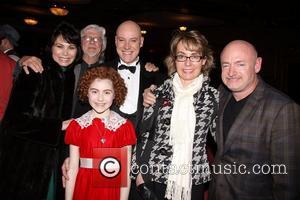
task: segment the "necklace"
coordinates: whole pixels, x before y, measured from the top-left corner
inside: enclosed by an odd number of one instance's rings
[[[106,131],[107,133],[105,126],[105,119],[96,118],[99,119],[104,125],[104,133],[102,134],[103,131],[101,131],[97,124],[97,120],[95,123],[95,125],[98,131],[97,132],[97,133],[100,137],[100,141],[103,145],[106,141],[106,136],[105,138],[106,134]],[[109,117],[108,118],[109,120]]]

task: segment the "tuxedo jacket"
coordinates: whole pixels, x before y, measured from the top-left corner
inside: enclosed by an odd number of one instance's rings
[[[211,200],[269,200],[273,199],[288,200],[293,200],[300,199],[300,112],[298,105],[279,91],[273,88],[259,79],[259,83],[254,91],[248,98],[244,106],[236,118],[228,132],[227,137],[224,142],[223,133],[223,122],[224,110],[229,101],[232,96],[231,92],[223,87],[220,88],[220,98],[219,121],[217,128],[216,141],[218,147],[214,163],[213,178],[210,187],[209,195]]]
[[[140,75],[139,92],[137,108],[136,116],[135,121],[133,121],[134,127],[135,125],[136,130],[138,130],[138,125],[142,118],[143,112],[143,97],[142,95],[145,89],[149,87],[150,87],[151,84],[159,85],[163,83],[164,79],[166,79],[166,76],[165,76],[159,72],[150,72],[146,71],[145,67],[145,63],[140,57],[140,72],[139,77]],[[117,70],[119,59],[115,59],[115,60],[105,63],[103,65],[108,67],[112,67],[116,70]],[[114,110],[119,113],[120,113],[119,108],[115,107],[114,106]]]

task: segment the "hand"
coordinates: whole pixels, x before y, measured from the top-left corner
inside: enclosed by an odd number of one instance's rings
[[[156,98],[154,94],[153,95],[153,90],[154,90],[158,87],[155,85],[151,85],[150,87],[145,89],[143,95],[143,105],[146,107],[152,106],[156,101]]]
[[[67,181],[69,180],[68,171],[70,168],[70,158],[68,158],[70,157],[66,158],[61,168],[63,176],[62,175],[62,180],[63,186],[65,189],[66,185],[66,181]]]
[[[146,71],[150,72],[154,72],[159,71],[159,68],[154,65],[153,63],[147,62],[145,65],[145,67]]]
[[[142,177],[140,173],[139,173],[136,179],[136,186],[140,186],[139,185],[144,183],[143,177]]]
[[[62,131],[66,130],[72,120],[73,119],[71,119],[63,121],[62,126]]]
[[[148,200],[158,200],[157,196],[156,195],[145,183],[140,173],[139,173],[137,177],[136,182],[137,188],[136,186],[139,195],[143,198],[141,199]]]
[[[35,73],[42,73],[44,69],[42,65],[42,61],[38,57],[32,56],[23,56],[19,61],[20,67],[21,65],[24,70],[26,74],[29,74],[29,69],[27,68],[31,68]]]

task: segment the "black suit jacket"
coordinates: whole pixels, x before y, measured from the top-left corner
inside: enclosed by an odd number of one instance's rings
[[[141,58],[140,61],[140,68],[141,66],[140,73],[140,78],[139,93],[136,116],[135,121],[133,121],[135,128],[138,132],[139,123],[142,117],[143,113],[143,108],[144,110],[143,103],[143,97],[142,95],[145,89],[149,87],[150,87],[151,84],[159,85],[163,83],[164,79],[166,79],[166,76],[163,74],[159,72],[150,72],[146,71],[145,67],[145,63]],[[115,60],[108,62],[104,63],[103,66],[112,67],[116,70],[117,70],[119,59],[115,59]],[[114,106],[114,110],[117,112],[121,114],[119,108],[115,107]]]

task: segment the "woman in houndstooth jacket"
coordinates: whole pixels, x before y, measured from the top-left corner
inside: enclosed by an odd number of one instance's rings
[[[187,32],[179,32],[174,35],[171,41],[170,47],[170,54],[165,60],[171,74],[173,73],[154,93],[157,98],[156,104],[144,110],[143,121],[142,127],[148,127],[154,116],[154,131],[148,130],[142,128],[140,141],[133,156],[133,175],[137,175],[137,188],[144,199],[195,199],[202,200],[204,191],[203,184],[210,180],[209,165],[206,150],[206,138],[209,131],[214,137],[216,120],[218,105],[218,94],[217,90],[209,85],[209,73],[214,66],[214,62],[211,50],[205,37],[199,31],[189,31]],[[154,109],[158,108],[156,115]],[[150,141],[153,145],[148,145]]]

